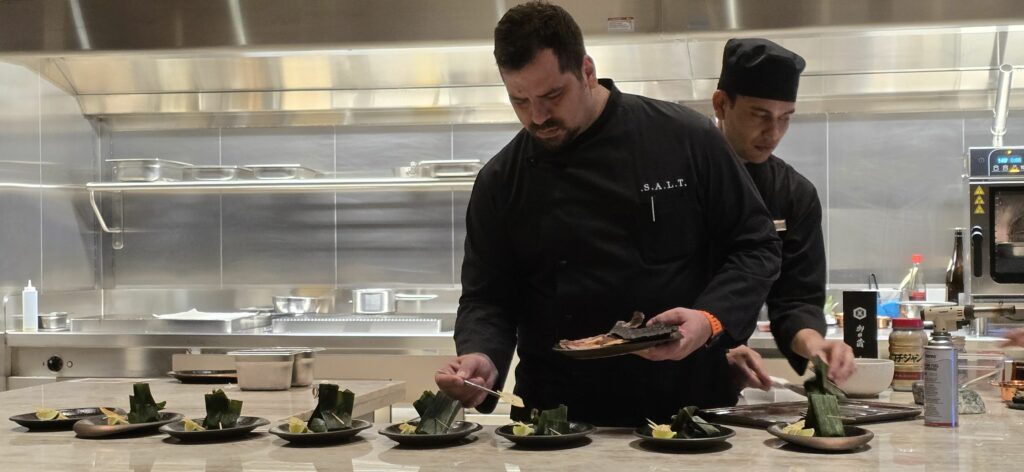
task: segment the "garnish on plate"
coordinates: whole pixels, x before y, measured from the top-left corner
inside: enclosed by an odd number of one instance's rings
[[[317,390],[318,402],[306,425],[310,432],[325,432],[352,428],[352,414],[355,394],[347,389],[341,392],[337,384],[324,383],[319,385]]]
[[[132,424],[153,422],[160,420],[159,410],[163,410],[167,401],[156,403],[150,391],[150,387],[148,383],[137,383],[132,385],[134,394],[129,396],[130,410],[126,418],[128,423]],[[111,415],[104,411],[108,418],[108,424],[117,424],[109,422]]]
[[[419,416],[419,421],[414,425],[409,422],[398,425],[399,431],[403,434],[447,434],[453,429],[453,424],[461,408],[457,400],[452,399],[443,392],[424,391],[420,398],[412,403]]]
[[[535,436],[558,435],[568,434],[572,432],[570,424],[567,418],[567,408],[564,404],[552,409],[542,411],[537,409],[531,410],[531,416],[530,423],[517,422],[513,423],[513,434],[517,436]]]
[[[1017,389],[1014,393],[1013,398],[1012,396],[1011,402],[1015,404],[1024,404],[1024,389]]]
[[[230,400],[220,388],[211,393],[204,395],[206,410],[206,414],[200,431],[222,429],[235,427],[240,416],[243,402],[239,400]],[[186,431],[188,427],[188,421],[186,421]]]
[[[107,425],[125,425],[129,424],[128,418],[124,415],[119,414],[115,411],[100,407],[100,411],[104,414]]]
[[[845,393],[828,378],[828,366],[820,357],[816,356],[811,360],[815,376],[805,381],[804,385],[808,399],[808,409],[804,423],[805,427],[801,427],[800,430],[808,429],[812,431],[811,435],[818,437],[845,437],[845,431],[839,407],[839,400],[847,398]]]
[[[61,411],[55,409],[49,408],[41,407],[36,409],[35,415],[37,419],[45,421],[60,420],[69,420]]]
[[[687,439],[709,438],[721,435],[722,433],[719,429],[696,414],[698,408],[695,406],[687,406],[680,409],[678,413],[672,416],[672,424],[658,424],[648,419],[648,424],[651,430],[651,436],[660,439],[671,439],[679,437]]]

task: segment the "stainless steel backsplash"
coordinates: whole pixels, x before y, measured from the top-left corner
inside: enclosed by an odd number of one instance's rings
[[[0,187],[0,287],[6,293],[18,293],[29,277],[40,287],[44,306],[49,292],[107,289],[107,295],[85,297],[87,306],[105,298],[108,312],[186,309],[210,291],[221,293],[210,300],[230,300],[239,306],[255,304],[269,293],[297,289],[340,291],[366,286],[458,288],[468,192],[417,193],[379,192],[333,194],[213,195],[128,195],[125,202],[125,249],[112,250],[108,239],[100,240],[83,192],[65,189]],[[798,114],[777,153],[815,183],[826,210],[825,226],[830,284],[859,284],[873,271],[883,285],[898,283],[913,252],[924,253],[926,281],[941,284],[953,227],[965,225],[967,211],[961,160],[967,147],[990,144],[991,115],[980,113],[852,114]],[[115,157],[161,157],[202,164],[299,163],[321,170],[361,176],[390,175],[391,169],[412,160],[490,158],[519,130],[516,124],[306,127],[137,131],[110,131],[97,122],[98,132],[81,116],[74,100],[24,68],[0,63],[0,183],[46,186],[81,183],[110,177],[99,161]],[[1024,119],[1011,113],[1005,143],[1024,144]],[[137,289],[165,302],[135,307],[119,294]],[[170,294],[193,290],[197,298]],[[217,302],[207,309],[228,309]]]

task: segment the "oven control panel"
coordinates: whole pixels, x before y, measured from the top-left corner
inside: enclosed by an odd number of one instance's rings
[[[969,149],[969,171],[971,177],[1014,177],[1024,179],[1024,147],[980,147]]]

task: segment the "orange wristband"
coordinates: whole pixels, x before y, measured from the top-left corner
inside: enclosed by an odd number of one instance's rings
[[[710,324],[712,329],[711,339],[718,335],[723,331],[723,327],[720,321],[713,315],[706,311],[701,311]]]

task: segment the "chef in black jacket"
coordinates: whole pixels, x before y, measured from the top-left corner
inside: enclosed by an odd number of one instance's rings
[[[597,79],[594,61],[586,54],[578,25],[561,7],[532,1],[505,13],[495,29],[495,57],[514,110],[525,128],[479,172],[468,207],[461,296],[454,336],[459,356],[436,375],[438,387],[467,406],[489,413],[495,406],[492,399],[462,384],[464,378],[501,390],[517,345],[516,393],[525,400],[526,409],[513,408],[512,418],[525,419],[532,408],[547,409],[565,403],[571,419],[603,425],[638,426],[647,418],[665,423],[683,405],[715,406],[735,404],[736,392],[730,384],[724,350],[748,338],[755,328],[757,312],[778,272],[780,244],[767,211],[747,175],[710,119],[682,106],[619,92],[611,80]],[[559,340],[584,338],[607,332],[617,320],[627,320],[636,309],[678,326],[684,338],[641,354],[580,361],[552,351]]]
[[[824,339],[826,326],[822,310],[825,299],[826,260],[821,225],[823,211],[813,183],[772,153],[788,129],[790,118],[794,112],[799,79],[806,63],[802,57],[765,38],[729,39],[724,50],[722,72],[712,101],[720,129],[746,168],[773,218],[786,228],[779,233],[783,243],[781,274],[772,287],[766,300],[772,333],[780,350],[798,374],[803,373],[811,357],[818,355],[830,365],[830,377],[837,382],[847,379],[855,367],[851,348],[842,341]],[[770,380],[759,355],[744,345],[729,352],[730,363],[741,373],[748,386],[766,389],[770,388]]]

